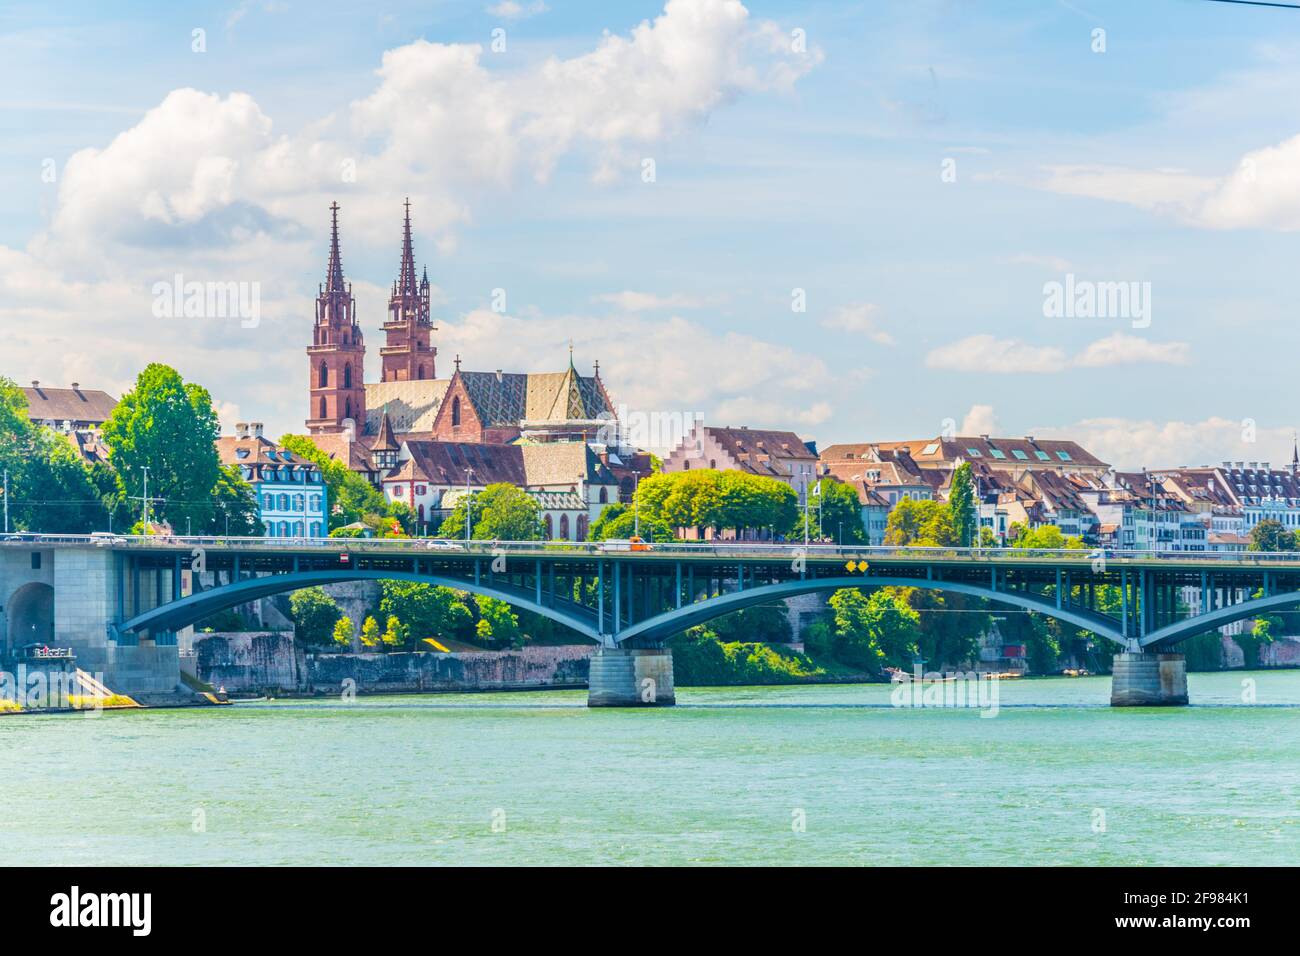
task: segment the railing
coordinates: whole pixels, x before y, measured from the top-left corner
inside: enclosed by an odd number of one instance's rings
[[[306,549],[327,553],[428,555],[441,553],[491,556],[496,553],[565,556],[598,556],[619,555],[641,558],[669,556],[774,559],[914,560],[981,561],[1004,560],[1087,564],[1118,561],[1201,562],[1247,566],[1269,563],[1300,565],[1300,552],[1239,552],[1090,549],[956,548],[951,547],[843,545],[791,542],[716,541],[651,543],[649,552],[629,552],[626,545],[610,547],[611,542],[497,541],[436,538],[339,538],[152,535],[80,535],[19,532],[0,535],[0,544],[93,546],[132,549],[177,548],[211,548],[295,551]]]

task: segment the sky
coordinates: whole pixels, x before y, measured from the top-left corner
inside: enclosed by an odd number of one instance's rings
[[[0,17],[0,376],[125,392],[147,362],[165,362],[210,389],[227,430],[238,420],[264,421],[270,435],[303,431],[314,296],[325,272],[330,202],[339,202],[343,261],[369,347],[367,380],[377,380],[384,310],[399,258],[403,199],[410,197],[417,259],[433,282],[438,369],[541,371],[596,363],[617,404],[646,423],[702,417],[709,424],[791,429],[820,444],[976,434],[1073,438],[1119,468],[1290,459],[1295,427],[1297,229],[1300,211],[1300,11],[1193,0],[920,0],[789,3],[732,0],[358,3],[238,0],[222,3],[6,3]],[[237,285],[244,308],[174,309],[176,288]],[[1102,291],[1090,316],[1083,296]]]

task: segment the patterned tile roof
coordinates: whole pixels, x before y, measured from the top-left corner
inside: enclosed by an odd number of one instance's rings
[[[513,426],[523,421],[536,422],[574,420],[593,420],[614,416],[608,397],[599,379],[579,375],[572,368],[562,373],[533,373],[459,372],[467,394],[484,427]]]

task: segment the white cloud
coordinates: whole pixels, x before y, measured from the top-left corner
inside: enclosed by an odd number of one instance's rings
[[[1133,364],[1162,364],[1185,365],[1189,362],[1190,348],[1187,343],[1179,342],[1156,343],[1146,339],[1122,333],[1116,333],[1088,345],[1074,360],[1074,364],[1081,367],[1104,367]]]
[[[351,246],[393,242],[403,196],[412,196],[418,230],[445,251],[455,245],[455,229],[471,219],[472,186],[510,184],[521,169],[542,181],[566,154],[591,159],[598,175],[616,175],[625,160],[698,124],[739,95],[786,90],[821,59],[821,52],[792,53],[785,33],[732,0],[670,0],[661,15],[621,36],[607,33],[585,54],[510,70],[508,63],[475,45],[415,42],[385,53],[376,85],[348,108],[282,135],[251,95],[177,89],[104,146],[79,150],[59,171],[57,199],[48,225],[22,248],[0,247],[0,322],[7,331],[3,371],[24,380],[77,381],[121,392],[150,360],[174,364],[187,378],[207,384],[220,402],[238,397],[245,415],[264,418],[272,432],[300,427],[305,410],[306,360],[302,351],[323,264],[328,204],[341,199],[345,270]],[[241,328],[238,320],[157,320],[150,314],[152,284],[180,274],[187,280],[258,283],[263,321],[255,328]],[[379,323],[387,289],[353,284],[369,333]],[[474,352],[487,364],[518,367],[520,356],[490,339]],[[771,363],[762,342],[737,341],[745,360]],[[630,348],[622,353],[630,369],[643,358]]]
[[[486,12],[501,19],[512,20],[524,19],[545,12],[550,8],[541,0],[535,0],[526,4],[520,3],[515,0],[502,0],[497,3],[486,8]]]
[[[1290,427],[1247,428],[1247,423],[1213,415],[1201,421],[1157,421],[1116,417],[1089,419],[1062,426],[1034,426],[1028,433],[1045,438],[1067,438],[1077,441],[1090,452],[1121,470],[1218,464],[1228,460],[1267,461],[1277,468],[1290,461],[1292,434]]]
[[[439,346],[442,355],[491,356],[494,368],[528,371],[557,370],[567,362],[567,343],[571,337],[575,344],[574,363],[587,375],[596,359],[601,362],[601,374],[615,401],[635,411],[702,413],[711,422],[725,418],[724,424],[785,427],[819,423],[831,415],[825,384],[833,379],[821,358],[737,332],[717,332],[680,317],[658,320],[632,315],[615,316],[561,315],[506,315],[481,309],[440,325]]]
[[[1051,346],[1032,346],[1015,339],[1000,339],[992,335],[980,334],[932,350],[926,357],[925,363],[929,368],[962,371],[974,371],[1000,373],[1031,372],[1055,372],[1066,368],[1067,358],[1064,350]]]
[[[1215,176],[1197,175],[1182,169],[1143,169],[1091,166],[1050,166],[1038,186],[1050,191],[1118,202],[1163,214],[1191,225],[1215,229],[1237,229],[1248,228],[1290,231],[1300,230],[1300,134],[1278,144],[1246,153],[1229,173]]]
[[[1134,364],[1187,364],[1190,356],[1190,345],[1180,342],[1157,343],[1124,333],[1116,333],[1091,343],[1076,355],[1070,357],[1064,349],[1054,346],[1035,346],[1013,338],[1000,338],[987,334],[974,335],[932,350],[926,357],[927,368],[1000,374],[1061,372],[1071,367],[1095,368]]]
[[[973,404],[964,418],[958,430],[958,434],[965,436],[994,435],[998,434],[998,423],[992,405],[982,404]]]
[[[880,310],[878,305],[870,303],[857,303],[839,307],[827,318],[822,321],[822,326],[826,328],[861,335],[880,345],[895,345],[895,339],[887,332],[878,328],[876,318]]]

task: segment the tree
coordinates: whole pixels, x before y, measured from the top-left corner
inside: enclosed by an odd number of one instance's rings
[[[969,547],[974,540],[977,533],[978,519],[975,506],[975,493],[971,463],[963,462],[954,472],[950,487],[948,503],[952,514],[953,525],[956,531],[959,545]]]
[[[290,611],[295,627],[295,639],[306,645],[325,645],[332,639],[340,611],[338,604],[320,586],[293,591],[289,599]],[[350,644],[351,634],[349,629],[348,640]]]
[[[344,616],[336,620],[333,630],[333,639],[335,643],[344,649],[350,649],[352,644],[355,633],[354,625],[348,617]]]
[[[588,541],[601,541],[609,539],[625,539],[637,533],[646,541],[669,542],[674,540],[673,529],[661,520],[652,516],[634,514],[633,507],[619,503],[608,506],[602,510],[598,518],[590,527],[588,533]]]
[[[1041,525],[1032,529],[1026,529],[1023,525],[1013,524],[1012,528],[1016,533],[1010,544],[1013,548],[1048,550],[1077,550],[1087,548],[1081,538],[1074,536],[1065,536],[1056,525]]]
[[[1289,531],[1278,521],[1274,519],[1262,519],[1251,530],[1248,551],[1269,552],[1289,552],[1297,550],[1297,536]]]
[[[543,536],[540,507],[534,497],[516,486],[506,483],[494,483],[475,495],[462,496],[441,526],[440,536],[450,538],[464,538],[467,505],[471,510],[471,535],[473,539],[515,541],[540,540]]]
[[[386,621],[386,627],[381,639],[386,647],[393,649],[404,647],[409,639],[409,631],[396,615],[389,615]]]
[[[360,638],[362,645],[367,648],[373,648],[378,646],[381,638],[380,627],[375,617],[371,615],[365,618],[362,626]]]
[[[917,651],[920,617],[902,596],[889,589],[876,590],[869,597],[857,588],[837,590],[829,599],[834,637],[832,645],[834,656],[843,663],[874,671],[886,664],[903,667]]]
[[[959,545],[959,539],[953,520],[951,509],[938,501],[909,499],[905,498],[898,501],[889,515],[884,541],[886,545],[903,546],[954,547]]]
[[[418,640],[428,637],[465,638],[473,632],[473,617],[464,602],[464,593],[449,588],[421,582],[385,580],[381,583],[380,614],[395,615],[406,624],[410,635]]]
[[[175,369],[153,362],[138,376],[135,388],[123,397],[102,429],[124,495],[142,496],[148,468],[148,496],[163,499],[150,509],[179,531],[214,532],[214,492],[221,474],[215,443],[220,430],[208,391],[200,386],[184,382]]]
[[[505,648],[523,646],[524,637],[519,625],[519,620],[510,605],[498,599],[482,595],[474,597],[480,616],[476,626],[476,637],[498,647]]]
[[[852,544],[867,544],[867,534],[862,519],[862,512],[857,492],[853,486],[830,477],[823,477],[811,494],[807,515],[810,539],[816,539],[820,528],[821,537],[829,538],[837,543]],[[790,533],[793,537],[803,538],[805,512],[800,512]]]
[[[214,529],[215,533],[242,536],[265,536],[265,527],[259,516],[259,509],[256,493],[252,485],[243,479],[238,465],[221,466],[214,492]]]

